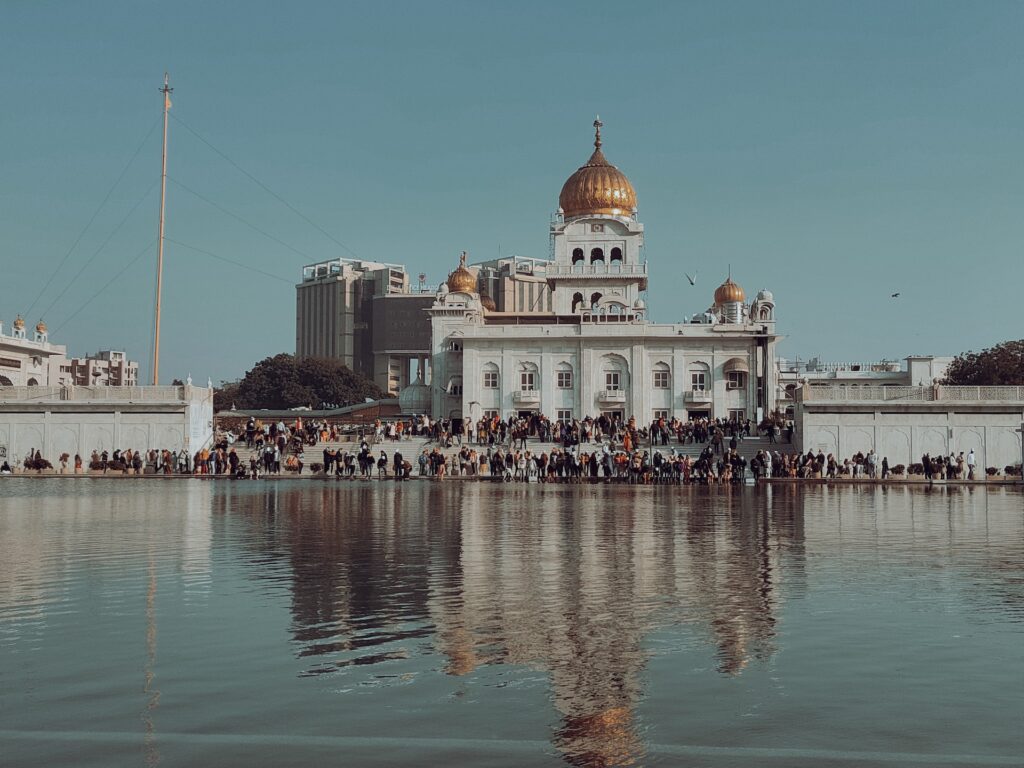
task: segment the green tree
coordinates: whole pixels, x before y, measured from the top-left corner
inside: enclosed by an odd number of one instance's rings
[[[337,360],[316,358],[299,359],[284,353],[259,361],[239,382],[225,383],[215,394],[215,409],[227,410],[233,405],[239,409],[267,409],[276,410],[304,406],[316,408],[323,403],[330,403],[341,407],[383,397],[384,393],[373,381],[352,371]]]
[[[943,383],[951,385],[987,386],[994,385],[1024,385],[1024,340],[1003,342],[977,353],[970,351],[956,356],[948,368]]]

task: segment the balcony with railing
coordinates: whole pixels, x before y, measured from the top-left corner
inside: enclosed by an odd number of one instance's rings
[[[513,399],[516,404],[523,405],[534,405],[540,402],[540,390],[519,390],[513,393]]]
[[[801,387],[797,391],[797,400],[807,403],[843,402],[852,403],[947,402],[1024,403],[1024,386],[890,386],[872,385],[852,386],[830,385],[810,385]]]
[[[548,278],[586,278],[629,277],[647,278],[647,266],[646,262],[639,264],[623,264],[615,262],[608,264],[585,264],[581,263],[572,265],[560,264],[548,264],[546,274]]]
[[[598,394],[599,401],[603,403],[625,403],[627,398],[625,390],[606,389],[600,391]]]
[[[897,373],[903,370],[901,362],[897,360],[828,362],[816,359],[806,360],[791,360],[780,358],[778,364],[779,372],[794,374],[816,374],[820,375],[846,373]]]
[[[707,403],[711,403],[713,399],[713,393],[709,390],[689,390],[684,392],[684,399],[686,402],[706,404]]]

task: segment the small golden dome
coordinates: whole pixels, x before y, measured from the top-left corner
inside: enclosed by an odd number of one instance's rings
[[[486,294],[481,295],[481,303],[484,309],[491,312],[496,311],[496,305],[493,298]]]
[[[25,321],[19,314],[14,321],[13,324],[14,329],[19,330],[23,330],[25,327]]]
[[[466,268],[466,252],[461,253],[459,267],[448,276],[447,283],[448,288],[451,292],[474,293],[477,289],[477,280],[475,275]]]
[[[745,293],[742,288],[729,278],[717,288],[714,295],[715,305],[721,305],[738,302],[741,303],[745,301]]]
[[[559,198],[559,206],[565,217],[600,214],[618,216],[630,216],[636,207],[636,194],[627,177],[607,161],[602,151],[600,129],[603,124],[599,118],[594,121],[595,133],[595,149],[587,163],[570,176],[563,186]]]
[[[35,328],[36,332],[40,334],[43,334],[47,332],[47,327],[45,323],[41,319],[37,324]]]

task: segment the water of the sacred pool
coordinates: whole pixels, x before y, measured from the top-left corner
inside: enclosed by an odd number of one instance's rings
[[[1010,487],[769,486],[725,488],[510,484],[459,482],[240,481],[0,478],[0,766],[29,766],[522,766],[971,766],[1024,765],[1024,494]]]

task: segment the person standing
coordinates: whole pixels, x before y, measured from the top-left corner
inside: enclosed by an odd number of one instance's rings
[[[882,478],[884,481],[888,477],[890,470],[888,461],[887,457],[883,457],[882,464]]]
[[[968,473],[968,480],[975,480],[975,475],[976,457],[973,448],[969,452],[967,459]]]

